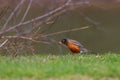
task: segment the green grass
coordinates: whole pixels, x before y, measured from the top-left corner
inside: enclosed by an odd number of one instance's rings
[[[75,80],[78,78],[82,80],[86,79],[87,80],[91,78],[92,79],[96,79],[96,80],[100,79],[104,79],[105,80],[109,78],[112,80],[117,79],[119,80],[120,78],[120,55],[118,54],[114,54],[106,53],[108,54],[99,55],[95,55],[91,54],[91,55],[84,54],[70,55],[71,54],[65,55],[43,55],[25,56],[19,56],[15,57],[5,56],[0,56],[0,79],[11,80],[16,79],[14,80],[19,79],[30,80],[38,79],[48,80],[46,79],[58,80],[62,78],[66,80]]]

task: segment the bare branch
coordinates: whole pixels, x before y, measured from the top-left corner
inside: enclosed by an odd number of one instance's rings
[[[68,6],[68,2],[63,5],[51,11],[50,12],[38,17],[34,18],[36,21],[47,17],[53,15],[51,14],[56,14],[54,13],[58,12],[62,10],[67,6]],[[10,31],[20,26],[28,24],[32,22],[33,20],[34,19],[30,20],[29,20],[22,23],[20,23],[5,30],[6,31],[1,31],[4,29],[1,30],[0,34],[2,34]],[[68,1],[69,1],[70,0],[68,0]],[[13,16],[13,13],[12,14]],[[7,22],[8,24],[8,21]],[[40,22],[40,24],[41,24],[41,23]],[[6,26],[6,25],[5,24],[5,26]]]
[[[33,0],[30,0],[30,1],[27,8],[25,13],[24,14],[23,19],[22,17],[21,22],[23,22],[29,11]]]
[[[33,0],[29,0],[29,3],[25,12],[20,22],[18,23],[22,23],[25,19],[31,7],[31,5]],[[16,30],[18,34],[24,33],[24,30],[23,32],[22,27],[17,27]]]
[[[6,39],[0,46],[0,48],[8,42],[8,39]]]
[[[25,1],[26,0],[21,0],[21,1],[16,7],[13,12],[12,12],[3,26],[4,27],[0,30],[3,31],[6,29],[7,25],[14,15],[15,13],[19,8]]]
[[[62,31],[49,34],[43,35],[46,36],[51,36],[60,34],[69,32],[74,31],[82,30],[90,28],[90,26],[84,26],[86,27],[76,28],[68,30],[66,30]]]
[[[40,41],[34,40],[34,39],[30,37],[20,36],[3,36],[0,38],[5,39],[5,38],[10,39],[17,39],[18,38],[19,39],[28,40],[33,42],[46,44],[51,44],[48,42],[44,41]]]

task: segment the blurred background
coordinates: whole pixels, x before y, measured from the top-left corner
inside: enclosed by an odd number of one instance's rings
[[[69,8],[70,10],[67,11],[58,16],[53,19],[54,23],[45,25],[41,25],[43,26],[41,30],[40,30],[42,34],[48,34],[65,30],[69,30],[71,29],[78,28],[86,26],[91,26],[90,28],[83,30],[81,30],[70,32],[65,33],[57,35],[49,36],[48,41],[50,40],[52,44],[41,44],[36,43],[32,45],[35,45],[36,53],[56,53],[54,54],[70,52],[66,47],[62,45],[58,45],[57,42],[64,38],[69,38],[77,40],[82,44],[89,50],[93,52],[117,52],[119,53],[120,51],[120,42],[119,44],[120,38],[119,36],[120,32],[120,0],[73,0],[72,3],[83,3],[81,4],[75,8],[72,8],[77,5],[74,5]],[[26,22],[28,20],[44,14],[58,7],[63,5],[67,0],[33,0],[32,5],[26,18],[25,17]],[[0,0],[0,9],[1,15],[5,17],[0,16],[0,26],[3,26],[4,22],[12,11],[20,1],[21,0]],[[21,11],[22,9],[23,13],[26,8],[26,4],[28,4],[29,0],[26,0],[25,4],[23,5]],[[21,18],[21,16],[17,16],[16,19],[16,24]],[[2,15],[2,13],[4,10],[6,14]],[[22,13],[19,14],[22,15]]]

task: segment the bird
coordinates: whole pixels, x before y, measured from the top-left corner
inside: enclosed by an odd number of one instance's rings
[[[88,51],[81,43],[75,40],[67,38],[62,39],[60,42],[59,40],[59,44],[63,44],[69,48],[71,52],[76,53],[87,53]]]

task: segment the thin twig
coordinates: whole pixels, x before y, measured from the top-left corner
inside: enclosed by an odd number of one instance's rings
[[[6,39],[0,46],[0,48],[7,43],[8,39]]]
[[[68,7],[68,2],[63,5],[45,14],[41,16],[34,18],[36,21],[47,17],[54,14],[59,11],[63,10],[67,5]],[[2,34],[10,31],[20,26],[28,24],[32,22],[34,20],[32,19],[27,21],[26,21],[22,23],[20,23],[9,28],[4,31],[1,31],[4,29],[1,30],[0,34]],[[13,16],[13,13],[12,14]],[[7,23],[8,23],[8,22],[7,21]],[[5,24],[5,26],[6,26],[6,25]]]
[[[20,36],[3,36],[0,38],[5,39],[3,38],[12,39],[18,39],[16,38],[21,39],[27,40],[38,43],[51,44],[48,42],[44,41],[40,41],[34,40],[34,39],[30,37]]]
[[[2,31],[6,29],[7,25],[14,15],[15,13],[19,8],[25,1],[26,0],[21,0],[21,1],[16,7],[13,12],[12,12],[3,26],[4,27],[0,30]]]
[[[21,20],[22,23],[25,19],[25,18],[27,15],[29,11],[33,0],[30,0],[30,1],[26,10],[24,14],[22,19]]]
[[[25,19],[31,7],[32,1],[34,0],[29,0],[29,3],[26,10],[25,11],[25,12],[20,22],[18,23],[22,23]],[[18,33],[19,34],[23,33],[22,27],[17,27],[16,30]]]
[[[60,34],[70,32],[75,31],[82,30],[90,28],[90,26],[84,26],[86,27],[76,28],[68,30],[61,31],[49,34],[43,35],[46,36],[51,36]]]

